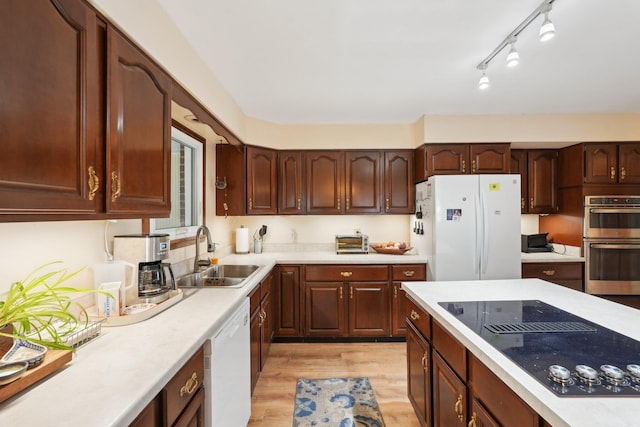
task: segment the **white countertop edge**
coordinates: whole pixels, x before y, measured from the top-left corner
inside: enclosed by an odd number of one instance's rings
[[[602,299],[536,279],[521,279],[521,280],[458,282],[405,282],[402,287],[410,295],[435,319],[543,418],[554,426],[567,426],[612,425],[605,423],[615,421],[616,426],[637,426],[637,415],[635,409],[640,401],[634,397],[592,397],[584,398],[558,397],[546,388],[512,361],[468,328],[441,306],[437,302],[456,301],[529,299],[538,299],[636,339],[640,341],[640,311]],[[447,289],[458,289],[449,295]],[[507,287],[517,286],[511,292]],[[484,287],[480,293],[479,285]],[[572,405],[565,405],[568,400]],[[473,287],[477,287],[474,293]]]

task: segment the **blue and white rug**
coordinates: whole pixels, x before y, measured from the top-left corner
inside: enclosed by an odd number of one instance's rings
[[[355,378],[303,379],[298,379],[296,393],[293,427],[384,427],[385,425],[381,414],[371,385],[367,377]]]

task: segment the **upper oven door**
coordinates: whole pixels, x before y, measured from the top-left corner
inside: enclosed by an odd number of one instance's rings
[[[584,237],[589,238],[640,238],[640,207],[613,207],[585,206],[584,229]]]
[[[585,291],[590,294],[609,295],[640,295],[640,240],[596,241],[586,239],[585,244]]]

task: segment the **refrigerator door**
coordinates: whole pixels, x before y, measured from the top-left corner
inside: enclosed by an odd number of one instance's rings
[[[432,225],[428,258],[428,280],[475,280],[479,278],[480,270],[480,241],[476,231],[479,227],[478,214],[479,207],[478,190],[478,175],[473,175],[432,176],[428,182],[432,184],[429,196],[430,221]]]
[[[480,279],[521,279],[521,245],[520,241],[521,227],[520,204],[520,175],[478,175],[479,179],[480,209],[482,213],[481,227],[479,228],[481,245],[480,274]]]

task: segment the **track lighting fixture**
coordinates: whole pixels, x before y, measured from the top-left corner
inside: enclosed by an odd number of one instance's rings
[[[551,9],[550,3],[544,11],[544,20],[539,32],[539,39],[541,42],[545,42],[551,39],[555,36],[555,29],[554,25],[551,21],[548,16],[549,12]]]
[[[540,41],[547,41],[554,37],[555,33],[555,28],[548,15],[555,0],[544,0],[532,13],[509,34],[485,59],[478,64],[476,68],[483,73],[479,81],[479,88],[483,90],[489,88],[489,78],[486,74],[486,70],[490,62],[508,45],[510,45],[510,49],[506,58],[507,66],[512,67],[516,66],[519,62],[519,54],[515,47],[515,44],[520,33],[526,28],[540,15],[544,15],[544,20],[539,32],[539,37]]]
[[[519,55],[515,47],[516,38],[514,36],[510,42],[511,47],[506,59],[506,63],[508,67],[513,67],[518,65],[519,63]]]

